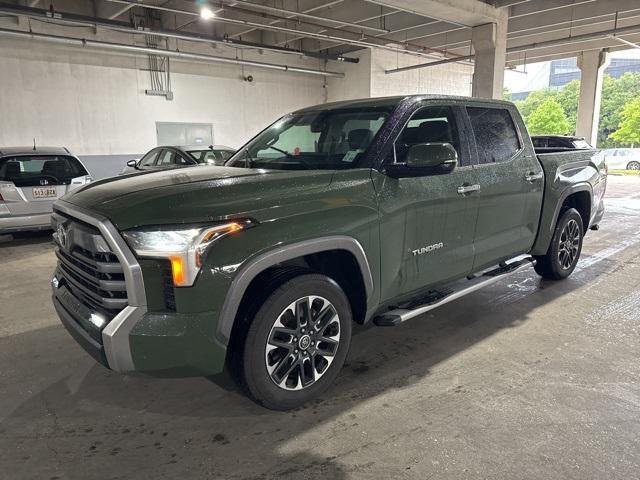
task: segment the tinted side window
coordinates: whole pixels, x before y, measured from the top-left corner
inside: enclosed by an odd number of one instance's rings
[[[409,149],[412,145],[424,143],[448,143],[452,145],[456,151],[461,165],[464,165],[461,152],[459,137],[456,125],[454,114],[451,107],[426,107],[419,110],[411,117],[395,144],[396,161],[400,163],[405,162],[405,157]]]
[[[159,151],[160,150],[152,150],[143,157],[140,161],[140,166],[153,166],[158,155]]]
[[[504,109],[477,107],[467,107],[467,111],[469,116],[476,141],[479,158],[479,163],[493,163],[508,161],[521,147],[515,126],[508,110]]]
[[[542,148],[547,146],[547,140],[546,138],[542,138],[536,137],[538,138],[532,138],[532,141],[535,148]]]

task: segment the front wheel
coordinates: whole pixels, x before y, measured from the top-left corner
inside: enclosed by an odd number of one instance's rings
[[[538,274],[545,278],[557,280],[563,279],[569,276],[575,268],[580,257],[584,232],[584,228],[582,218],[576,209],[571,208],[564,211],[557,222],[548,251],[545,255],[534,257],[537,262],[534,268]]]
[[[627,170],[640,170],[640,162],[636,161],[631,161],[627,166]]]
[[[343,365],[349,349],[352,319],[350,306],[346,296],[338,284],[326,276],[314,274],[304,274],[287,281],[271,294],[258,310],[248,330],[243,349],[241,372],[246,387],[251,397],[268,409],[285,410],[297,407],[318,396],[330,386]]]

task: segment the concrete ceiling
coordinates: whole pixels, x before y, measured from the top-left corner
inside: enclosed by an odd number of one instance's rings
[[[508,62],[510,66],[555,58],[570,57],[583,50],[606,48],[617,49],[630,48],[606,34],[613,32],[629,42],[640,42],[640,0],[296,0],[211,0],[205,1],[169,0],[15,0],[0,2],[0,15],[12,11],[35,17],[48,15],[47,21],[59,21],[77,17],[103,26],[149,28],[186,36],[197,35],[242,48],[262,48],[303,53],[332,60],[364,48],[380,48],[422,57],[425,61],[471,55],[471,27],[494,21],[504,15],[508,15]],[[202,4],[206,4],[217,14],[213,20],[204,20],[198,15]]]

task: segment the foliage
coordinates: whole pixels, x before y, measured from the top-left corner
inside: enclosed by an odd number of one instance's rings
[[[542,102],[528,117],[528,127],[531,134],[551,134],[562,135],[567,133],[570,127],[564,111],[560,103],[554,97],[549,97]]]
[[[605,74],[603,83],[598,140],[598,147],[603,148],[615,146],[628,146],[631,144],[618,139],[623,137],[611,135],[619,128],[622,120],[621,114],[625,106],[634,99],[640,98],[640,73],[627,73],[617,79]],[[521,113],[531,131],[530,117],[539,107],[549,99],[553,99],[562,107],[569,127],[561,133],[575,133],[580,86],[580,80],[573,80],[558,90],[547,88],[530,93],[526,99],[514,102]],[[510,97],[511,92],[505,91],[505,98],[507,93]]]
[[[621,121],[617,130],[610,135],[610,138],[617,142],[633,146],[634,145],[640,143],[640,96],[626,104],[621,113],[620,112]]]
[[[608,147],[615,146],[611,134],[619,127],[622,120],[621,114],[626,104],[640,96],[640,74],[636,73],[627,73],[617,79],[615,79],[607,75],[604,77],[601,107],[601,114],[599,130],[599,147]],[[617,146],[629,146],[627,144]]]

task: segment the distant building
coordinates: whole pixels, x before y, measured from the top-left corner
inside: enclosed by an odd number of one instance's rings
[[[573,80],[579,80],[581,72],[577,65],[577,58],[568,58],[570,59],[556,60],[534,64],[524,67],[527,73],[523,79],[523,73],[511,72],[507,71],[506,75],[512,77],[519,88],[512,90],[512,100],[523,100],[527,98],[530,93],[548,87],[559,89]],[[640,58],[630,58],[623,56],[612,58],[608,67],[606,68],[605,73],[615,78],[619,78],[624,74],[630,72],[640,73]],[[622,56],[626,52],[619,52]]]
[[[553,88],[560,88],[572,81],[580,79],[580,70],[577,65],[577,58],[571,58],[569,59],[557,60],[551,61],[549,80],[549,86]],[[605,69],[605,73],[617,79],[624,74],[630,72],[640,73],[640,59],[624,58],[612,58],[608,67]]]

